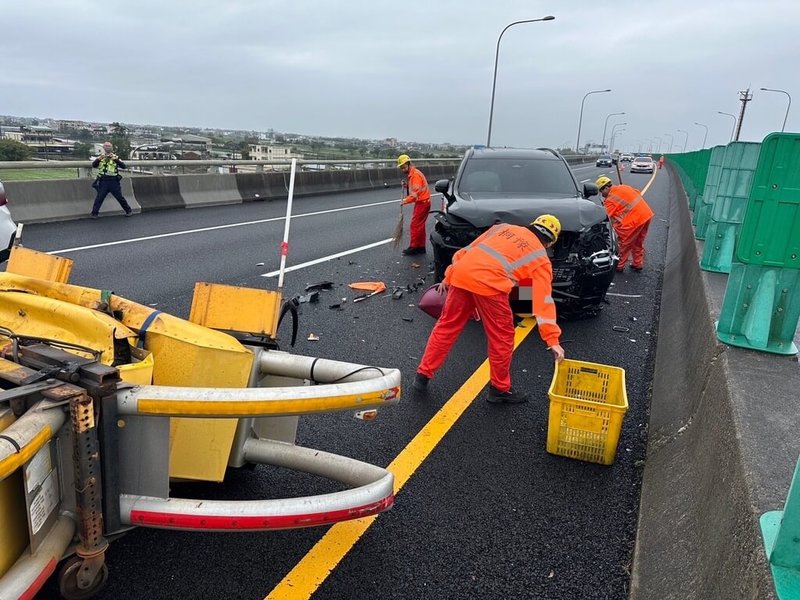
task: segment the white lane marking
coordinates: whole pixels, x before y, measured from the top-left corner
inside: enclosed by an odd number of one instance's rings
[[[641,295],[636,295],[626,294],[607,292],[606,295],[611,296],[621,297],[628,298],[640,298],[643,296]]]
[[[586,178],[588,179],[580,180],[580,183],[583,183],[591,180],[591,178]]]
[[[389,238],[384,240],[363,246],[316,259],[290,267],[284,269],[285,274],[286,273],[331,260],[344,256],[379,246],[384,245],[393,241],[393,238]],[[279,274],[280,270],[277,270],[260,275],[263,277],[273,277]]]
[[[146,241],[177,236],[238,227],[285,220],[285,216],[277,217],[201,228],[154,235],[83,246],[69,248],[51,251],[46,254],[56,254],[80,251]],[[327,214],[389,204],[395,204],[400,200],[394,199],[392,200],[339,208],[300,214],[291,216],[293,219]]]

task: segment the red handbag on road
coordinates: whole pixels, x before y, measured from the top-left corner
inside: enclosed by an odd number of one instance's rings
[[[418,306],[422,311],[436,319],[440,318],[447,296],[447,291],[441,292],[438,291],[438,283],[426,289],[419,301]],[[480,317],[476,309],[471,319],[475,321],[480,321]]]

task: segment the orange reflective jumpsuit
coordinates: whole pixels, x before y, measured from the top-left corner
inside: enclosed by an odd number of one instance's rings
[[[665,159],[663,155],[661,155],[658,161],[659,169],[663,169]]]
[[[509,293],[518,281],[527,280],[532,282],[533,290],[532,305],[542,339],[548,347],[559,344],[561,330],[556,321],[556,308],[551,295],[552,267],[545,248],[534,233],[525,227],[498,223],[468,246],[456,252],[452,263],[446,270],[444,280],[449,286],[443,311],[431,333],[417,372],[429,378],[441,367],[467,321],[476,309],[487,337],[491,382],[498,391],[505,392],[511,388],[510,366],[513,351],[514,331],[513,316],[508,298]]]
[[[431,196],[426,178],[420,170],[411,165],[407,175],[406,188],[409,194],[403,199],[403,204],[415,203],[410,226],[410,242],[409,247],[414,248],[426,248],[426,224],[430,208],[430,200]]]
[[[644,260],[644,244],[650,222],[654,214],[652,210],[641,195],[640,191],[630,186],[621,184],[612,186],[604,200],[604,204],[610,219],[619,239],[620,253],[617,270],[622,272],[627,262],[628,256],[632,254],[632,267],[636,269],[642,269]]]

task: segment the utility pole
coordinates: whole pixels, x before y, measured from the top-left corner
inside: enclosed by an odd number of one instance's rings
[[[739,92],[742,105],[735,134],[734,141],[738,141],[739,140],[742,124],[746,109],[747,102],[752,101],[752,94],[750,91],[749,86],[748,89],[744,91]]]

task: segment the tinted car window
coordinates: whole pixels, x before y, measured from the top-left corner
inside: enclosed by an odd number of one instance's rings
[[[560,160],[498,158],[494,159],[475,159],[467,161],[459,185],[459,193],[508,193],[531,194],[557,194],[576,195],[576,186],[567,168]]]

